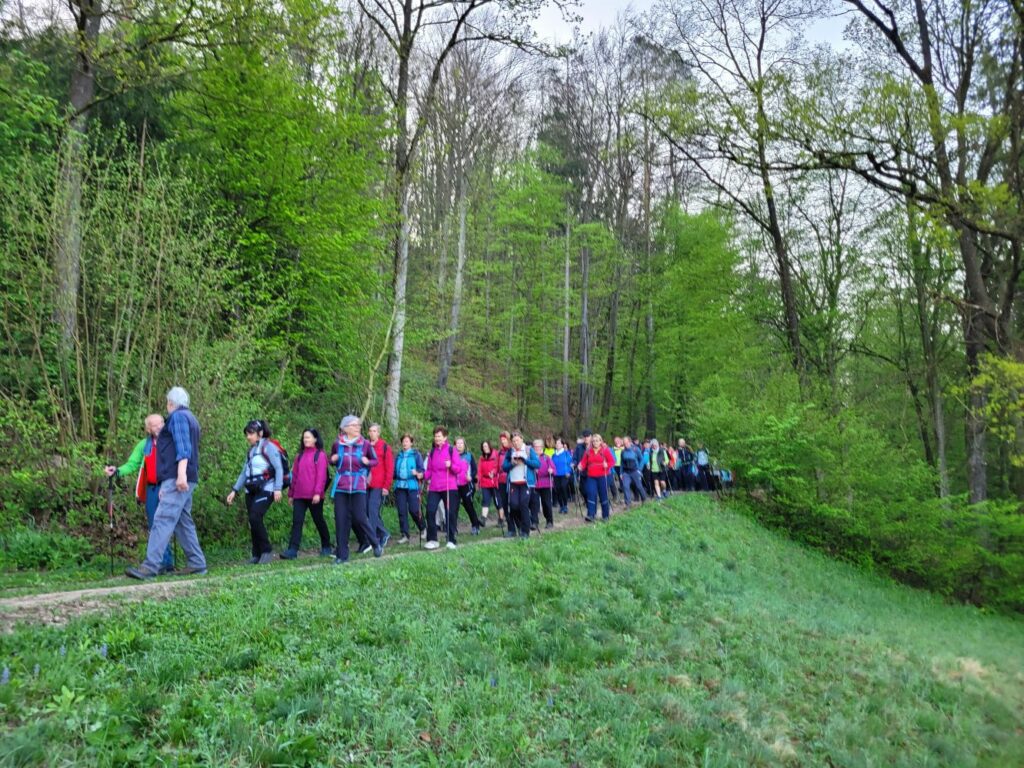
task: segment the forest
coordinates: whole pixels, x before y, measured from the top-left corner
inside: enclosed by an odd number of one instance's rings
[[[701,440],[734,475],[753,517],[831,555],[959,601],[1011,611],[1024,610],[1024,262],[1024,4],[1019,0],[659,0],[600,29],[553,44],[538,22],[554,9],[571,32],[581,8],[560,0],[0,0],[0,570],[50,568],[90,558],[105,542],[101,467],[126,455],[170,385],[186,386],[203,427],[203,473],[196,514],[201,534],[214,542],[239,538],[239,522],[220,504],[244,453],[241,428],[253,417],[266,418],[291,446],[307,424],[329,433],[345,412],[382,422],[388,441],[444,423],[476,442],[504,427],[574,437],[580,430]],[[127,527],[116,534],[124,551],[138,545]]]

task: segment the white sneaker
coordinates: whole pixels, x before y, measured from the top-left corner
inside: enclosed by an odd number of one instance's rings
[[[398,541],[399,544],[405,544],[409,542],[409,538],[406,536],[402,536]]]
[[[430,550],[434,550],[439,548],[439,543],[436,541],[427,541],[425,545],[425,549]]]
[[[457,544],[453,542],[450,541],[446,543],[446,548],[449,549],[453,550],[457,548]]]

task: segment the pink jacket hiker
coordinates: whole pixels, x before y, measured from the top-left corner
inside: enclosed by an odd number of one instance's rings
[[[537,472],[536,488],[540,489],[551,488],[553,483],[553,475],[555,470],[555,466],[551,457],[546,454],[539,455],[540,466]]]
[[[467,470],[466,463],[447,441],[441,447],[432,447],[425,461],[425,477],[428,491],[440,492],[457,491],[459,477],[464,475]],[[451,460],[451,467],[449,468],[444,465]]]

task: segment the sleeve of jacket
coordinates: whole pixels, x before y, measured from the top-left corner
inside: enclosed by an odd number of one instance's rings
[[[470,453],[470,459],[469,463],[470,471],[469,479],[471,483],[478,483],[478,467],[477,462],[474,456]]]
[[[380,458],[385,463],[385,482],[384,486],[386,489],[390,489],[393,483],[395,472],[394,452],[388,444],[387,447],[383,453],[386,454]]]
[[[379,459],[375,450],[372,445],[370,445],[368,441],[364,441],[365,446],[364,457],[367,459],[368,463],[364,465],[367,471],[372,467],[378,465]]]
[[[451,466],[450,470],[453,475],[459,475],[467,468],[467,463],[460,454],[453,450],[451,453]]]
[[[502,471],[506,473],[510,472],[512,468],[511,455],[511,451],[505,453],[502,463]]]
[[[424,481],[429,488],[432,473],[431,458],[433,451],[428,452],[428,453],[423,461],[423,467]]]
[[[539,469],[541,462],[533,448],[531,446],[529,454],[526,461],[527,466],[535,471]]]
[[[240,492],[244,486],[246,479],[246,475],[247,471],[249,455],[247,451],[246,460],[243,464],[242,468],[235,483],[232,487],[236,493]]]
[[[284,475],[280,452],[276,445],[269,440],[265,440],[263,446],[264,452],[274,471],[274,491],[282,491]]]
[[[416,464],[416,469],[419,473],[424,474],[425,472],[425,467],[423,455],[418,451],[415,452]]]
[[[134,447],[129,457],[125,463],[117,468],[118,475],[122,477],[128,477],[137,475],[143,465],[145,445],[148,438],[142,438]]]
[[[327,467],[329,460],[329,455],[320,456],[320,460],[315,462],[316,469],[315,480],[315,490],[323,496],[322,492],[327,483]]]

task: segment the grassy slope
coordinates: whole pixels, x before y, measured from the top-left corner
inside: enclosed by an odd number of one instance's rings
[[[0,687],[1,762],[50,756],[50,764],[147,762],[176,753],[179,764],[544,765],[952,765],[1024,765],[1024,622],[959,607],[864,574],[786,541],[702,498],[689,497],[576,532],[363,564],[225,580],[211,594],[127,608],[115,616],[84,619],[63,630],[29,628],[0,639],[0,660],[11,667],[10,682]]]

